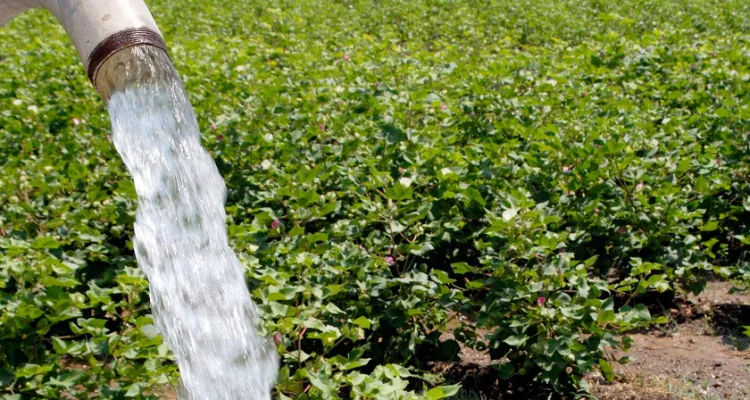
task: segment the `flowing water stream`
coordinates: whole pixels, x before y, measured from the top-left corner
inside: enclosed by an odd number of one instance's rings
[[[213,160],[201,145],[198,124],[183,87],[168,58],[158,50],[133,48],[134,59],[117,67],[113,74],[117,76],[108,106],[113,128],[112,140],[134,179],[139,202],[135,226],[134,246],[138,262],[150,281],[150,294],[155,324],[174,353],[182,376],[181,400],[265,400],[271,398],[270,391],[278,369],[276,349],[256,332],[258,319],[247,288],[242,265],[228,243],[224,208],[226,188]]]

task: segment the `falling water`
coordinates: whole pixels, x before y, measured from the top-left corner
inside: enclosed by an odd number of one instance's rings
[[[181,374],[183,386],[180,398],[192,400],[263,400],[271,398],[270,392],[278,369],[277,352],[255,329],[259,321],[245,282],[242,265],[228,244],[224,207],[226,188],[213,160],[200,144],[200,135],[196,119],[183,87],[168,58],[158,50],[133,48],[134,59],[114,69],[111,98],[108,105],[113,127],[113,142],[133,177],[139,202],[136,219],[134,245],[138,262],[150,281],[150,293],[155,323],[175,355]]]

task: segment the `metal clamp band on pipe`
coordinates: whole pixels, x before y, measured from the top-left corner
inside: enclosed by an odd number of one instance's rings
[[[96,76],[102,64],[117,52],[128,47],[139,45],[145,45],[154,46],[162,50],[168,54],[168,50],[166,44],[160,35],[152,30],[147,28],[133,28],[118,32],[108,37],[96,46],[89,56],[88,61],[88,76],[91,82],[96,86]]]

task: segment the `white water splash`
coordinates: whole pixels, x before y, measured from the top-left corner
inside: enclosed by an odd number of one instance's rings
[[[140,82],[114,92],[108,105],[113,127],[113,141],[134,179],[139,201],[134,240],[136,256],[150,283],[150,295],[156,325],[175,354],[183,382],[183,400],[268,400],[278,369],[277,352],[268,341],[257,334],[258,317],[249,295],[241,264],[229,246],[225,223],[225,184],[209,154],[202,148],[196,118],[179,79],[173,74],[146,83]],[[172,70],[171,64],[156,65],[151,71]],[[165,56],[149,62],[170,63]]]

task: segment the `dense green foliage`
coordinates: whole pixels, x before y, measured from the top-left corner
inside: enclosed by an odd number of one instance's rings
[[[287,0],[280,1],[156,0],[149,2],[171,48],[171,55],[186,84],[204,132],[204,142],[228,183],[229,232],[270,335],[278,333],[283,363],[278,389],[282,399],[439,399],[455,391],[424,372],[427,360],[455,358],[456,343],[438,341],[449,325],[460,341],[493,354],[500,377],[528,376],[559,392],[579,390],[582,374],[599,368],[608,377],[612,368],[602,353],[608,347],[629,345],[616,333],[662,320],[637,303],[641,294],[700,290],[707,275],[743,280],[750,277],[747,247],[750,243],[750,3],[742,0],[363,1]],[[102,399],[147,398],[176,377],[176,368],[151,323],[146,282],[134,259],[131,241],[136,203],[133,185],[108,137],[109,123],[103,104],[88,83],[67,37],[47,12],[37,11],[21,16],[0,31],[0,377],[0,399],[83,398],[96,390]],[[469,315],[476,323],[461,322],[458,313]],[[487,337],[474,333],[477,326],[489,330]]]

